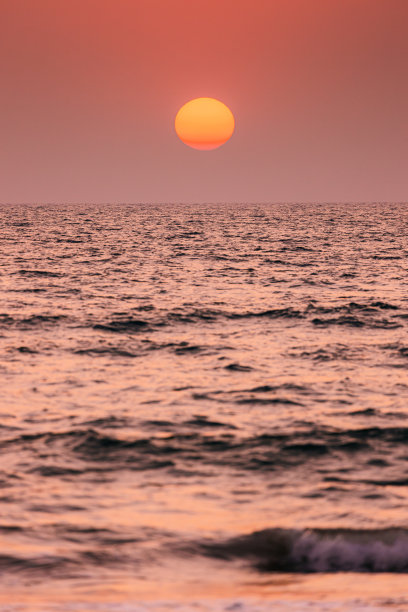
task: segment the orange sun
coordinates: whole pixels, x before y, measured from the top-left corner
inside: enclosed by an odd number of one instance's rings
[[[198,98],[188,102],[181,107],[176,116],[175,121],[175,129],[178,136],[185,144],[193,148],[201,150],[211,150],[219,147],[229,140],[234,131],[235,123],[234,116],[228,107],[218,100],[211,98]]]

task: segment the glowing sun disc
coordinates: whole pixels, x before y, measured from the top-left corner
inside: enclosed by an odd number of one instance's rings
[[[211,150],[219,147],[229,140],[234,131],[235,125],[234,117],[230,109],[222,102],[213,98],[198,98],[188,102],[181,107],[176,116],[175,121],[175,129],[178,136],[183,143],[193,148],[201,150]]]

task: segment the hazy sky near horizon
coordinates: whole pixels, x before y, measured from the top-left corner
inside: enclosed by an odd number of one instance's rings
[[[0,202],[333,201],[408,201],[408,0],[0,0]],[[216,151],[202,152],[184,146],[174,133],[174,117],[182,103],[201,95],[218,98],[229,106],[236,117],[236,132],[228,143]]]

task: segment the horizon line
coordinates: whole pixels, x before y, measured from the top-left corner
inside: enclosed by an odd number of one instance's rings
[[[39,205],[134,205],[206,205],[276,205],[280,204],[297,205],[310,205],[359,204],[408,204],[408,200],[355,200],[333,200],[327,201],[299,200],[287,201],[283,200],[271,201],[168,201],[81,201],[19,201],[15,202],[11,201],[0,202],[0,206]]]

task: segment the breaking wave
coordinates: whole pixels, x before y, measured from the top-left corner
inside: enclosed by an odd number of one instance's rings
[[[199,553],[223,560],[232,560],[237,559],[249,561],[258,570],[268,572],[397,572],[403,573],[408,572],[408,531],[400,529],[374,530],[303,530],[267,529],[221,542],[202,542],[197,549]]]

